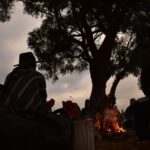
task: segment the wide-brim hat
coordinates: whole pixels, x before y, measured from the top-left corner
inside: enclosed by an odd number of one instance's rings
[[[32,52],[27,52],[25,53],[21,53],[19,56],[19,64],[13,65],[16,66],[24,66],[22,67],[29,66],[35,66],[33,65],[37,66],[35,65],[40,62],[36,61],[36,60]]]

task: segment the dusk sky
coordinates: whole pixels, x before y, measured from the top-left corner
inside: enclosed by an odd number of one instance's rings
[[[34,18],[26,14],[23,14],[23,9],[21,3],[18,3],[14,8],[11,20],[7,22],[4,23],[0,22],[0,83],[3,84],[6,76],[14,68],[13,65],[18,63],[19,54],[23,52],[32,51],[28,48],[26,40],[27,42],[28,33],[32,31],[35,28],[40,26],[40,19]],[[90,78],[89,71],[87,71],[80,73],[76,73],[62,77],[57,82],[53,83],[52,82],[51,80],[47,80],[47,87],[48,99],[53,98],[57,101],[56,102],[54,108],[55,109],[56,109],[62,106],[62,100],[66,100],[70,99],[74,102],[77,102],[81,108],[83,107],[85,99],[89,98],[91,90],[91,82]],[[133,97],[135,98],[139,98],[143,96],[143,92],[139,90],[138,83],[138,79],[132,76],[129,76],[129,77],[121,81],[118,87],[117,88],[116,96],[117,100],[117,105],[120,110],[126,108],[129,104],[129,99]],[[107,85],[107,89],[109,89],[112,82],[110,79]]]

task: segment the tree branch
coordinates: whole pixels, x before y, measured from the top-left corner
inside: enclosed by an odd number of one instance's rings
[[[94,58],[97,54],[97,48],[95,44],[95,42],[93,38],[93,34],[90,27],[87,22],[86,17],[86,13],[84,12],[84,8],[82,8],[80,12],[82,13],[80,13],[82,25],[84,29],[87,41],[88,46],[91,53]]]
[[[80,14],[79,15],[77,11],[76,13],[75,6],[75,2],[77,1],[72,1],[72,6],[71,4],[74,19],[77,26],[81,34],[82,40],[82,45],[81,43],[83,51],[83,55],[86,56],[83,58],[87,60],[85,61],[91,61],[91,58],[88,52],[87,44],[86,40],[86,36],[84,30],[81,28],[83,28],[80,24],[80,20],[78,18]]]
[[[98,14],[94,13],[95,17],[96,18],[98,22],[97,25],[99,29],[99,32],[104,32],[102,33],[107,34],[108,30],[109,29],[105,28],[104,24],[101,22]]]

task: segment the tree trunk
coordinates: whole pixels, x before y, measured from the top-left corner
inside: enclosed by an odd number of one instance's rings
[[[107,100],[106,91],[105,93],[106,84],[111,75],[109,71],[111,67],[110,59],[112,50],[114,43],[117,32],[115,29],[113,32],[106,36],[104,40],[102,46],[101,44],[101,48],[99,51],[96,56],[90,63],[90,72],[92,84],[92,89],[90,99],[91,99],[94,111],[101,111],[101,113],[104,109],[104,108],[108,101]]]
[[[108,96],[110,102],[114,105],[116,104],[116,96],[115,95],[117,87],[120,81],[120,80],[124,78],[126,72],[125,71],[124,69],[123,71],[118,73],[115,78],[109,93]]]
[[[121,77],[117,76],[116,76],[112,85],[109,95],[115,95],[116,90],[117,86],[118,85],[120,80],[121,80]]]
[[[108,96],[109,102],[113,104],[114,106],[116,103],[116,96],[115,95],[117,87],[120,81],[123,77],[124,76],[124,72],[120,72],[122,73],[119,73],[116,75],[113,83],[109,93]]]
[[[93,55],[93,58],[91,62],[89,62],[90,66],[90,72],[92,84],[92,89],[90,98],[92,103],[93,109],[96,111],[103,111],[106,103],[109,102],[106,100],[108,100],[105,92],[106,84],[109,78],[108,72],[111,67],[110,59],[112,51],[117,33],[119,30],[120,26],[124,20],[124,16],[127,10],[130,3],[130,1],[126,1],[125,5],[124,3],[122,8],[122,3],[120,3],[114,12],[112,18],[108,32],[100,48],[96,54],[97,55]]]
[[[90,72],[92,84],[92,89],[90,99],[92,103],[93,109],[95,112],[98,111],[102,112],[104,108],[107,101],[106,99],[106,95],[105,91],[106,85],[108,79],[106,77],[105,71],[102,66],[94,63],[95,64],[91,64],[90,68]]]

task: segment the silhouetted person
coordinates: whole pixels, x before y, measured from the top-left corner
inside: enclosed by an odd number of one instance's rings
[[[80,118],[80,108],[77,103],[75,103],[70,100],[66,101],[62,101],[62,108],[60,108],[54,111],[54,113],[58,115],[62,115],[68,117],[73,120],[76,120]]]
[[[55,104],[55,101],[52,97],[50,100],[46,102],[48,110],[48,112],[52,112],[52,108]]]
[[[83,109],[81,111],[81,117],[84,119],[92,119],[94,116],[93,111],[91,105],[91,103],[89,99],[86,99],[85,101],[85,105]]]
[[[2,94],[4,90],[4,87],[1,83],[0,85],[0,96],[1,98],[1,94]]]
[[[7,90],[7,94],[3,94],[3,98],[0,100],[5,107],[0,107],[0,126],[1,144],[5,149],[18,150],[36,149],[37,150],[46,149],[49,145],[53,149],[58,150],[63,149],[67,150],[71,150],[72,142],[71,138],[72,136],[72,124],[70,120],[65,118],[59,117],[55,115],[48,113],[47,112],[46,98],[47,98],[46,88],[46,84],[44,76],[40,73],[36,71],[36,61],[34,55],[30,52],[25,53],[21,53],[19,59],[19,63],[16,67],[7,77],[5,81],[4,86]],[[6,107],[11,109],[2,109]],[[17,113],[11,113],[15,111]],[[11,110],[13,111],[6,111]]]
[[[125,112],[125,117],[126,121],[125,124],[126,128],[128,128],[134,130],[135,130],[135,117],[134,110],[134,106],[136,102],[136,99],[135,98],[131,98],[130,100],[130,104],[127,108]]]
[[[19,63],[18,65],[14,65],[15,67],[13,70],[6,78],[4,85],[7,89],[7,94],[4,94],[2,100],[3,105],[7,107],[12,109],[14,111],[21,111],[38,112],[42,112],[46,111],[46,101],[47,95],[46,88],[46,84],[44,76],[40,73],[36,71],[36,60],[33,54],[34,53],[28,52],[24,53],[21,53],[19,57]]]
[[[150,60],[150,54],[148,53],[146,53],[145,57],[144,55],[144,60],[142,66],[141,76],[140,78],[141,88],[143,92],[145,95],[145,97],[138,99],[136,103],[135,104],[135,118],[136,132],[138,136],[139,140],[139,149],[148,150],[150,149],[150,146],[148,146],[148,141],[150,142],[150,109],[150,63],[149,58]]]

